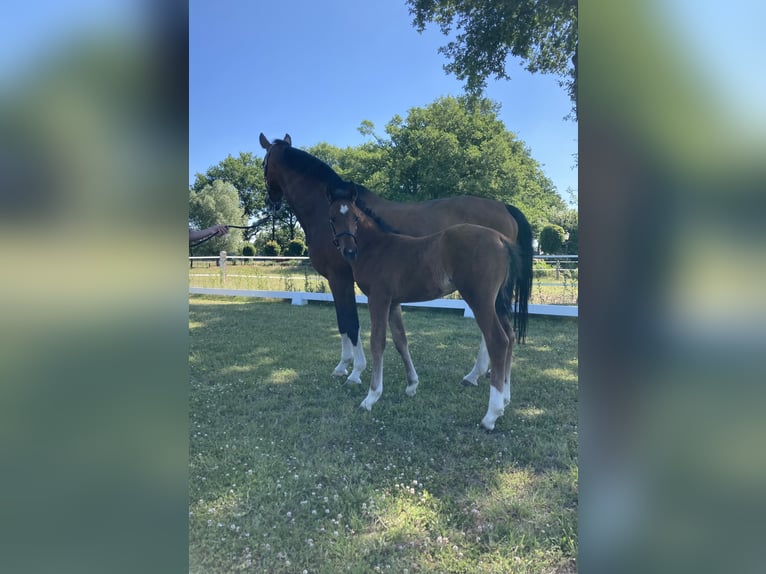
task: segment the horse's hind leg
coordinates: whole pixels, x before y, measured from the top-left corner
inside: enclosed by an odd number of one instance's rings
[[[503,404],[507,407],[511,402],[511,376],[512,352],[515,341],[515,334],[513,330],[511,319],[508,315],[500,315],[499,318],[505,332],[509,341],[507,351],[507,355],[504,372]]]
[[[480,347],[477,356],[475,364],[470,373],[465,376],[462,381],[462,384],[466,386],[478,386],[478,379],[485,375],[488,371],[490,362],[485,339],[483,335],[482,336]]]
[[[333,371],[333,376],[344,377],[347,373],[347,367],[353,360],[353,368],[345,383],[361,384],[361,373],[366,369],[366,361],[361,341],[360,329],[354,290],[353,276],[344,276],[342,277],[333,277],[329,281],[335,305],[338,328],[341,335],[341,357],[340,361]]]
[[[403,322],[401,310],[401,306],[397,304],[391,306],[389,313],[389,325],[395,347],[402,359],[406,370],[407,386],[405,391],[407,395],[411,397],[415,395],[419,381],[418,376],[415,370],[408,348],[408,344]]]

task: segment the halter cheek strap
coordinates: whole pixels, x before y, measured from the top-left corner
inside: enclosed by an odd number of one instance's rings
[[[340,248],[339,239],[344,236],[348,236],[352,238],[356,244],[358,242],[356,236],[348,231],[345,231],[338,233],[335,230],[334,222],[330,221],[330,226],[334,235],[333,244],[336,248]]]

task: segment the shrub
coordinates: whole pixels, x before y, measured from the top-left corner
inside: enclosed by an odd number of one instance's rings
[[[294,239],[289,241],[285,250],[284,253],[287,256],[303,256],[306,251],[306,247],[303,241],[296,239]]]
[[[569,231],[569,239],[567,242],[567,253],[572,254],[579,254],[579,231],[578,226]]]
[[[533,277],[536,279],[543,279],[549,277],[551,272],[553,268],[549,264],[544,261],[540,260],[534,260],[533,265]]]
[[[263,251],[263,255],[268,256],[279,256],[281,252],[281,247],[276,241],[270,240],[264,246]]]
[[[547,254],[557,254],[562,253],[565,240],[565,231],[561,226],[549,224],[549,225],[544,226],[540,234],[539,244],[542,251]]]
[[[243,246],[242,251],[242,255],[245,256],[249,256],[251,257],[256,255],[255,248],[254,249],[253,245],[248,243]]]

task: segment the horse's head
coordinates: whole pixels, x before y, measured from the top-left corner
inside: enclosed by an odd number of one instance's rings
[[[327,195],[330,202],[329,211],[329,222],[334,238],[334,244],[347,261],[352,262],[356,259],[358,252],[357,239],[356,235],[360,212],[355,204],[357,190],[353,183],[349,182],[346,188],[328,190]]]
[[[281,203],[284,194],[278,182],[278,166],[273,162],[270,163],[270,155],[279,153],[278,148],[291,146],[291,137],[286,133],[283,140],[276,140],[273,144],[265,137],[263,133],[260,133],[259,140],[261,145],[266,151],[263,161],[264,178],[266,183],[267,193],[267,204],[275,210],[277,210],[281,207]]]

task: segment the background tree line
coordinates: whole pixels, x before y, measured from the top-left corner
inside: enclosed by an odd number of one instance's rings
[[[359,146],[340,148],[324,142],[302,148],[330,165],[342,178],[360,183],[385,198],[397,201],[418,201],[466,194],[490,198],[515,205],[526,214],[538,239],[546,226],[559,226],[570,239],[568,245],[550,246],[551,252],[576,252],[577,211],[568,207],[529,150],[498,118],[499,104],[477,96],[442,97],[424,108],[411,108],[405,118],[396,115],[385,125],[383,134],[379,134],[371,122],[363,121],[358,130],[369,139]],[[192,226],[203,227],[217,223],[241,224],[268,216],[268,221],[257,229],[235,232],[195,248],[195,255],[217,254],[222,248],[231,253],[242,253],[242,248],[254,241],[256,253],[278,251],[296,253],[298,243],[305,239],[295,216],[285,202],[279,212],[271,213],[265,204],[266,192],[262,168],[262,158],[250,152],[240,152],[239,157],[229,156],[203,173],[198,173],[189,191],[189,221]]]

